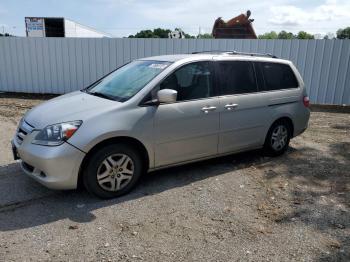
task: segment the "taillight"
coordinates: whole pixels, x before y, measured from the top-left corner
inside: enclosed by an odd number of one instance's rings
[[[310,101],[308,96],[304,96],[303,99],[303,103],[305,107],[309,107]]]

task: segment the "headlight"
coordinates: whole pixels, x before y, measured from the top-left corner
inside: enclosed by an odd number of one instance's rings
[[[44,145],[49,146],[56,146],[60,145],[73,136],[73,135],[78,129],[82,123],[82,121],[71,121],[73,122],[68,122],[51,125],[50,125],[46,127],[37,134],[32,142],[34,144]]]

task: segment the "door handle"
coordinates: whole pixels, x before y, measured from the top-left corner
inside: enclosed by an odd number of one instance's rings
[[[234,109],[239,105],[237,104],[227,104],[224,106],[227,110],[231,111],[230,110]]]
[[[216,110],[216,107],[214,106],[206,106],[204,107],[200,110],[207,114],[208,113],[210,112],[208,111],[212,111]]]

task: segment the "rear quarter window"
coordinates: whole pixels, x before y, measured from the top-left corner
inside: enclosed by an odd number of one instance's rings
[[[286,64],[277,63],[257,62],[256,65],[257,69],[260,71],[259,88],[260,90],[265,91],[285,89],[293,88],[297,88],[299,85],[295,75],[290,66]]]

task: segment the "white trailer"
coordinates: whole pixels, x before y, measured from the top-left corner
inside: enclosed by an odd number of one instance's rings
[[[25,17],[26,33],[27,37],[71,37],[94,38],[111,37],[109,34],[99,31],[71,20],[65,18],[53,17]]]

